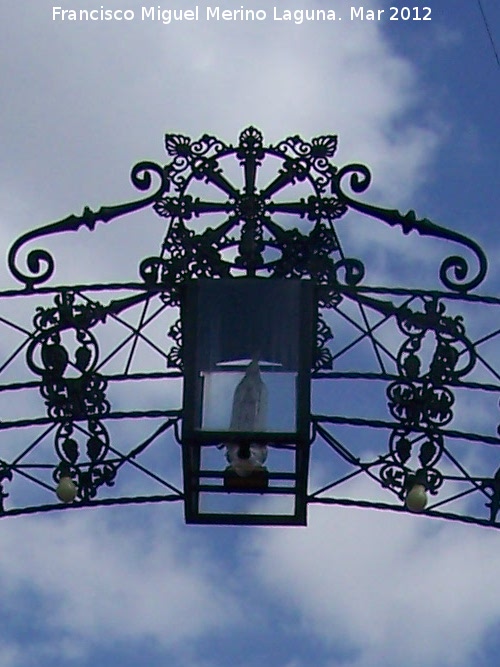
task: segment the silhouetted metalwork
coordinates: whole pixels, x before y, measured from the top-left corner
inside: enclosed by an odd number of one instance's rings
[[[279,523],[274,499],[291,495],[300,503],[299,522],[305,523],[308,504],[331,504],[406,511],[403,500],[416,478],[432,496],[425,515],[497,527],[500,504],[500,443],[497,408],[500,380],[497,344],[500,299],[476,293],[487,272],[486,256],[478,244],[465,236],[408,213],[382,208],[358,199],[370,187],[371,175],[365,164],[333,165],[338,139],[333,134],[306,141],[295,135],[267,147],[259,131],[251,126],[243,131],[236,146],[207,135],[195,141],[183,135],[169,134],[164,138],[169,163],[141,162],[132,169],[131,181],[145,196],[139,200],[82,212],[24,234],[12,245],[7,259],[11,274],[23,287],[3,291],[1,324],[3,331],[0,396],[4,403],[0,428],[0,512],[8,516],[73,507],[150,502],[185,501],[179,456],[181,408],[169,394],[183,373],[183,334],[179,314],[183,283],[194,278],[266,277],[270,280],[303,279],[313,282],[319,307],[312,373],[319,397],[311,422],[311,445],[299,452],[300,464],[294,471],[274,469],[270,452],[266,487],[248,488],[243,511],[209,509],[207,523]],[[149,208],[166,222],[166,232],[160,251],[139,261],[139,282],[51,285],[57,263],[49,249],[29,249],[34,241],[110,221]],[[340,239],[341,226],[350,227],[356,214],[418,236],[444,241],[445,255],[434,272],[440,283],[435,289],[368,285],[366,261],[346,255]],[[221,451],[207,446],[196,455],[211,458],[196,490],[215,498],[228,498]],[[78,495],[71,505],[60,504],[54,492],[63,475],[74,480]],[[272,498],[270,514],[252,521],[252,503],[261,504],[268,495]],[[284,461],[291,447],[275,447],[276,465]],[[32,377],[14,377],[22,362]],[[450,242],[467,255],[447,254]],[[150,395],[160,407],[142,405]],[[27,308],[32,312],[31,324],[26,323]],[[307,480],[311,452],[311,480]],[[144,362],[144,345],[150,357]]]

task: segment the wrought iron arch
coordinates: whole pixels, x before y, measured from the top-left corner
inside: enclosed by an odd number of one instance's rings
[[[360,198],[371,185],[371,171],[363,164],[334,165],[338,137],[329,134],[306,141],[296,135],[267,146],[259,129],[248,127],[234,146],[207,134],[196,140],[177,134],[165,135],[166,165],[144,161],[132,168],[131,183],[144,194],[143,198],[74,215],[24,234],[14,242],[7,257],[10,273],[22,285],[2,292],[3,359],[0,366],[3,413],[0,423],[0,517],[100,505],[185,501],[178,446],[182,410],[178,404],[165,407],[173,386],[178,388],[183,372],[182,328],[178,315],[182,283],[193,278],[265,277],[271,280],[295,278],[313,280],[320,309],[312,374],[318,399],[311,420],[311,475],[308,483],[272,488],[273,495],[303,492],[301,516],[305,522],[307,506],[315,504],[366,507],[406,512],[404,499],[411,484],[422,480],[432,497],[424,515],[496,527],[500,502],[500,431],[497,408],[500,389],[500,372],[497,352],[499,298],[478,294],[487,272],[487,258],[478,244],[464,235],[408,213],[374,206]],[[86,228],[98,234],[97,225],[148,209],[165,221],[166,232],[159,252],[140,260],[138,281],[53,285],[56,262],[50,250],[31,245],[53,235]],[[440,240],[446,255],[435,268],[437,286],[433,289],[373,285],[364,259],[347,255],[340,234],[356,216],[399,229],[401,233]],[[75,502],[62,504],[54,494],[62,476],[75,482]],[[470,428],[482,411],[489,413],[484,428]],[[246,516],[230,516],[226,523],[252,523]],[[274,513],[254,523],[279,523]],[[220,486],[205,484],[204,490],[226,493]]]

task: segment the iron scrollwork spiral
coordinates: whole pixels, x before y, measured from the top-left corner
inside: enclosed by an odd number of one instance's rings
[[[49,251],[45,249],[35,249],[28,252],[26,260],[27,272],[19,266],[19,253],[25,245],[36,239],[58,233],[70,231],[77,231],[82,227],[86,227],[92,231],[98,221],[106,223],[118,217],[141,209],[152,204],[167,187],[164,170],[161,166],[149,161],[145,161],[134,166],[131,173],[131,180],[134,186],[143,192],[150,189],[153,181],[152,174],[156,175],[160,182],[158,187],[145,198],[135,201],[113,206],[104,206],[93,212],[89,207],[85,207],[81,215],[71,215],[61,220],[26,233],[17,239],[10,249],[8,256],[8,265],[12,275],[28,289],[48,281],[53,275],[55,268],[55,260]]]
[[[383,221],[391,226],[399,226],[405,235],[415,230],[419,235],[430,236],[457,243],[466,247],[475,255],[478,266],[476,273],[470,278],[471,272],[466,258],[456,255],[452,255],[444,259],[440,267],[439,276],[442,283],[447,289],[461,293],[469,292],[481,284],[487,274],[487,260],[484,252],[476,242],[462,234],[438,225],[426,218],[418,219],[414,211],[410,210],[407,214],[403,215],[398,210],[380,208],[357,200],[352,197],[344,190],[342,181],[348,178],[350,188],[354,193],[359,194],[367,190],[371,182],[371,175],[367,166],[360,164],[345,165],[336,174],[332,184],[332,190],[340,199],[354,209]]]

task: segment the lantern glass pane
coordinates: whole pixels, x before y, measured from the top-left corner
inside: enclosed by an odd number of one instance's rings
[[[237,420],[232,420],[236,389],[244,379],[245,372],[206,372],[203,376],[203,401],[201,430],[218,431],[228,430],[232,431],[245,430],[252,430],[252,428],[238,427]],[[252,427],[260,431],[281,432],[293,432],[296,428],[296,373],[274,372],[266,372],[261,369],[260,376],[265,386],[266,392],[265,417],[261,416]],[[264,410],[264,406],[260,405],[260,411]]]
[[[299,369],[300,311],[300,281],[276,281],[264,279],[233,279],[225,280],[199,281],[196,324],[197,337],[195,361],[199,385],[198,396],[200,401],[196,428],[203,431],[254,432],[293,433],[297,427],[297,381]]]

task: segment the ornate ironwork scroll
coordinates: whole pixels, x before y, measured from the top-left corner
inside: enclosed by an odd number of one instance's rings
[[[398,371],[401,379],[391,383],[387,389],[388,405],[391,414],[398,423],[391,433],[389,443],[391,463],[386,464],[380,474],[386,484],[399,492],[399,496],[404,499],[408,479],[414,472],[405,465],[410,459],[414,449],[418,449],[418,461],[425,474],[428,489],[434,496],[443,482],[442,475],[435,467],[443,454],[444,440],[441,429],[453,420],[454,395],[447,385],[456,382],[471,371],[475,364],[475,356],[472,344],[466,337],[462,317],[450,317],[445,314],[447,308],[436,298],[431,297],[424,302],[424,312],[403,311],[398,320],[399,329],[407,338],[400,348],[397,360]],[[428,366],[424,368],[422,350],[426,336],[432,338]]]
[[[109,449],[109,436],[102,420],[109,414],[110,405],[106,397],[106,380],[96,371],[99,355],[98,343],[90,328],[104,313],[102,306],[94,303],[78,303],[70,290],[55,297],[55,307],[38,309],[34,319],[35,334],[27,352],[27,362],[30,369],[41,377],[40,392],[45,401],[48,417],[56,423],[55,449],[60,462],[54,470],[54,479],[57,483],[63,474],[74,478],[80,499],[88,500],[96,496],[98,487],[105,483],[112,485],[116,471],[113,464],[105,462]],[[82,447],[78,440],[84,440],[86,448],[87,463],[82,463]],[[84,429],[78,424],[83,421],[87,424]]]
[[[21,235],[8,254],[9,271],[22,288],[4,293],[4,300],[51,294],[55,303],[37,309],[31,330],[7,316],[0,316],[0,325],[16,331],[26,339],[0,366],[0,375],[25,351],[27,366],[37,382],[7,382],[0,387],[0,395],[36,386],[45,410],[44,418],[0,421],[0,432],[43,424],[52,429],[52,458],[35,470],[50,470],[51,480],[36,479],[50,493],[63,475],[75,480],[80,505],[98,504],[104,490],[119,482],[121,469],[130,463],[168,491],[150,498],[182,500],[175,483],[136,461],[165,430],[177,428],[180,409],[125,410],[114,413],[109,389],[123,382],[149,382],[180,377],[182,369],[182,331],[178,314],[182,284],[192,278],[262,277],[272,280],[296,278],[313,281],[320,310],[312,375],[319,382],[331,381],[325,392],[333,395],[331,413],[314,415],[314,437],[336,456],[331,483],[311,492],[307,501],[400,509],[409,483],[418,473],[435,500],[426,513],[499,527],[500,487],[496,449],[500,442],[500,431],[475,433],[454,428],[459,392],[491,396],[500,394],[500,369],[481,351],[500,336],[497,325],[475,339],[466,325],[466,314],[472,306],[497,308],[500,300],[476,293],[488,272],[485,254],[475,241],[414,214],[378,207],[360,200],[371,184],[371,171],[363,164],[334,165],[338,136],[325,134],[307,141],[296,135],[268,145],[259,129],[247,127],[233,145],[207,134],[195,140],[181,134],[165,135],[166,165],[150,161],[138,163],[131,171],[132,185],[144,194],[143,198],[70,216]],[[98,234],[98,222],[108,223],[147,208],[166,225],[161,247],[139,261],[139,282],[92,286],[97,290],[117,293],[105,304],[73,286],[51,286],[57,261],[47,249],[32,246],[52,235],[88,228]],[[349,227],[354,215],[410,233],[443,241],[446,255],[434,272],[439,281],[435,290],[374,287],[365,258],[346,254],[342,240],[342,225]],[[40,445],[37,437],[11,460],[0,453],[0,514],[21,513],[25,510],[9,506],[16,476],[32,481],[32,464],[23,462]],[[366,406],[365,414],[353,415],[335,408],[349,392],[334,393],[346,381],[382,383],[385,411],[371,418],[359,387],[352,391],[355,405]],[[109,424],[111,419],[145,418],[164,420],[125,455],[118,452]],[[112,320],[129,331],[108,358],[131,345],[122,372],[108,371],[99,353],[107,324]],[[488,446],[487,472],[470,473],[449,447],[456,440]],[[334,493],[361,474],[398,503],[350,499]],[[349,442],[343,427],[384,434],[376,457]],[[156,367],[132,372],[141,341],[157,356]],[[442,506],[470,496],[481,498],[481,511],[446,512]],[[163,329],[160,344],[148,329],[156,320]],[[375,360],[375,370],[363,367],[367,347]],[[448,255],[450,242],[466,253]],[[133,325],[123,315],[140,310]],[[444,498],[445,487],[463,488]],[[450,304],[463,306],[464,315],[457,314]],[[39,507],[54,508],[53,501]]]

